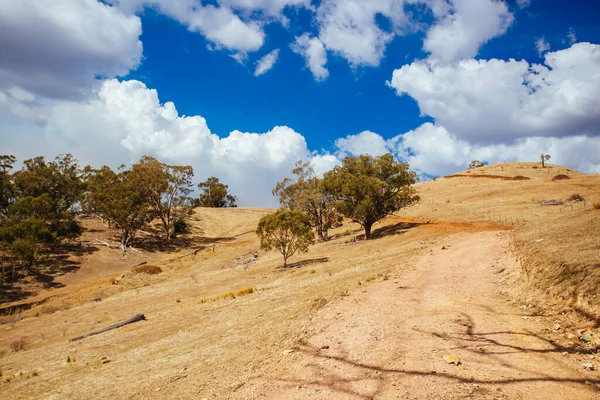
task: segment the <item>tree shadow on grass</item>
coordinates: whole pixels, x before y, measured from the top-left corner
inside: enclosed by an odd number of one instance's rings
[[[396,235],[403,234],[408,230],[415,227],[422,225],[421,223],[407,222],[400,222],[395,224],[383,226],[372,230],[370,240],[383,238],[384,237]],[[343,232],[334,235],[329,239],[336,239],[341,238],[347,236],[351,236],[358,240],[366,240],[363,227],[355,229],[349,229]]]
[[[73,242],[60,244],[52,253],[45,256],[34,266],[27,271],[25,276],[15,282],[6,282],[3,286],[2,296],[0,299],[0,303],[9,303],[21,301],[38,294],[41,289],[52,289],[64,287],[64,284],[55,281],[56,278],[69,273],[75,272],[80,269],[81,261],[73,258],[91,254],[100,250],[96,247],[92,246],[83,246],[78,243]],[[10,307],[0,308],[0,315],[5,315],[13,313],[17,309],[22,311],[40,303],[26,303],[15,305]]]
[[[134,240],[133,247],[140,250],[154,253],[158,252],[167,253],[174,253],[185,249],[194,250],[202,250],[202,249],[218,243],[234,241],[236,237],[204,237],[205,232],[201,229],[196,227],[190,227],[186,233],[181,234],[174,238],[166,240],[162,229],[154,228],[150,228],[146,231],[149,235],[140,234]]]
[[[448,389],[450,382],[470,385],[457,387],[461,390],[470,391],[477,389],[493,395],[497,385],[504,386],[526,383],[535,383],[577,385],[583,393],[599,393],[600,378],[566,377],[561,368],[533,371],[525,370],[523,366],[511,363],[510,360],[518,360],[523,354],[534,354],[540,361],[544,360],[562,365],[562,361],[551,355],[568,352],[583,355],[598,349],[582,349],[562,346],[550,339],[531,332],[500,331],[496,332],[479,332],[472,318],[464,313],[454,322],[462,326],[462,332],[426,331],[414,329],[425,335],[431,335],[447,343],[455,344],[453,348],[443,345],[446,350],[457,349],[475,354],[479,363],[496,365],[504,369],[508,368],[514,372],[506,377],[504,373],[492,378],[485,372],[477,375],[465,374],[463,370],[450,371],[446,370],[421,368],[417,366],[395,367],[364,362],[351,358],[343,347],[336,351],[329,350],[329,346],[323,347],[313,345],[305,339],[299,339],[293,349],[309,358],[302,361],[304,366],[312,371],[305,377],[279,377],[273,379],[284,386],[294,390],[305,388],[318,391],[327,390],[332,396],[349,395],[354,398],[367,399],[379,398],[389,391],[391,386],[400,383],[401,388],[403,378],[421,377],[431,384],[436,380]],[[470,393],[463,393],[465,398],[474,398],[469,395],[478,394],[475,398],[488,398],[474,391]],[[528,339],[515,339],[522,336]]]
[[[289,270],[302,268],[311,265],[325,263],[331,260],[327,257],[321,257],[323,258],[318,258],[303,260],[293,263],[289,264],[284,268],[280,268],[281,271],[287,271]]]
[[[400,222],[395,224],[381,227],[374,230],[371,235],[371,239],[377,239],[389,236],[397,235],[406,233],[407,230],[417,227],[422,224],[418,223]]]
[[[600,328],[600,316],[587,311],[579,307],[573,307],[573,310],[577,312],[578,314],[594,324],[594,328]]]

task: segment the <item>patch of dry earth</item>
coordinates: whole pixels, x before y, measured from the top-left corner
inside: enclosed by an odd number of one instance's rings
[[[508,250],[510,232],[486,232],[462,232],[449,235],[442,245],[425,253],[407,270],[389,280],[374,283],[322,309],[291,347],[294,351],[258,368],[253,378],[234,394],[234,398],[321,399],[450,399],[465,398],[488,399],[599,399],[600,373],[584,370],[575,357],[565,355],[562,348],[542,335],[543,324],[523,310],[507,305],[506,298],[499,292],[500,269],[512,270],[516,267],[516,259]],[[459,365],[449,364],[444,357],[455,355]]]

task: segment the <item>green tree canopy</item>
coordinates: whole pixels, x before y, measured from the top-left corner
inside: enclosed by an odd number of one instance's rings
[[[10,172],[17,159],[11,155],[2,155],[0,158],[0,222],[8,217],[8,208],[16,199],[16,195],[12,177]]]
[[[198,184],[198,188],[202,191],[197,202],[197,206],[204,207],[222,208],[227,207],[237,207],[236,200],[237,202],[237,197],[228,193],[228,186],[220,182],[218,178],[213,176],[209,178],[205,181]]]
[[[193,167],[189,166],[180,166],[168,165],[148,156],[143,156],[140,161],[132,166],[132,172],[139,181],[139,190],[143,192],[154,215],[160,219],[164,231],[165,239],[173,238],[176,234],[175,226],[177,221],[184,221],[192,214],[193,210],[190,194],[192,190]]]
[[[320,241],[328,239],[328,230],[337,224],[341,222],[341,217],[336,211],[332,196],[324,193],[321,186],[321,181],[316,175],[313,166],[308,162],[298,161],[295,168],[292,171],[293,178],[286,178],[277,184],[276,188],[273,191],[273,195],[278,195],[281,206],[294,210],[300,210],[309,215],[311,221],[317,232],[317,236]]]
[[[410,170],[408,163],[398,163],[390,153],[377,157],[362,155],[358,157],[345,157],[341,165],[326,173],[323,180],[323,188],[326,193],[332,195],[336,201],[336,208],[345,216],[360,224],[365,229],[365,238],[370,239],[373,224],[390,214],[419,200],[412,185],[417,182],[416,173]]]
[[[261,248],[268,251],[274,248],[280,251],[283,256],[284,262],[283,267],[287,267],[287,259],[297,252],[307,252],[310,244],[314,244],[314,234],[312,230],[309,217],[301,211],[282,209],[272,214],[266,215],[260,219],[256,232],[260,240]]]
[[[38,157],[24,161],[24,165],[22,169],[14,174],[14,183],[20,197],[27,197],[25,196],[37,197],[46,194],[49,196],[51,203],[56,215],[61,215],[66,212],[73,211],[74,207],[78,205],[83,196],[85,187],[82,178],[82,172],[79,167],[78,162],[70,153],[62,157],[56,157],[54,161],[47,162],[44,157]]]
[[[141,190],[141,178],[138,172],[134,170],[127,170],[123,165],[117,173],[105,166],[97,170],[88,171],[88,192],[86,204],[97,213],[121,231],[121,247],[123,255],[126,255],[127,247],[137,231],[142,228],[151,220],[150,209],[145,193]]]

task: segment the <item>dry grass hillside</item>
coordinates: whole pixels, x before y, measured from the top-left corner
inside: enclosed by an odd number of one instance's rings
[[[65,268],[48,271],[49,277],[44,283],[23,282],[21,298],[2,305],[5,315],[0,326],[0,392],[2,398],[173,398],[270,398],[248,382],[274,373],[301,336],[314,329],[324,310],[353,310],[369,292],[384,294],[376,285],[395,284],[424,264],[421,258],[471,235],[510,235],[528,281],[519,295],[576,306],[598,329],[600,264],[599,210],[593,210],[593,202],[600,202],[600,176],[585,175],[553,164],[543,169],[536,163],[514,163],[489,166],[417,185],[422,202],[375,225],[372,241],[351,241],[362,232],[359,226],[348,222],[331,233],[332,240],[314,245],[307,254],[295,255],[286,271],[281,269],[281,255],[275,252],[261,253],[256,263],[236,266],[237,258],[258,249],[258,240],[253,232],[260,217],[271,211],[266,209],[199,209],[194,216],[191,234],[166,244],[154,237],[151,231],[134,244],[139,251],[122,260],[117,250],[87,244],[116,238],[97,220],[85,220],[86,233],[64,258]],[[69,339],[119,322],[141,312],[147,320],[72,343]],[[373,394],[366,397],[344,391],[340,398],[380,398]],[[586,375],[582,380],[599,386],[600,380]],[[584,198],[586,203],[568,200],[575,193]],[[560,205],[542,205],[545,200],[558,200]],[[421,300],[401,304],[404,310]],[[562,173],[571,179],[551,180]],[[504,180],[519,175],[530,179]],[[306,398],[305,394],[299,395],[280,398]]]
[[[594,204],[600,204],[600,175],[588,175],[560,166],[549,164],[542,170],[540,163],[504,163],[469,170],[446,177],[422,183],[418,188],[423,202],[404,214],[433,221],[475,221],[486,220],[499,224],[514,227],[514,243],[516,252],[520,257],[530,287],[538,289],[553,299],[582,307],[595,314],[600,315],[600,265],[600,210],[594,208]]]

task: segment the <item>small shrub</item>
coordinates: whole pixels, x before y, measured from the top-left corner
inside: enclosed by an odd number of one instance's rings
[[[234,299],[237,297],[242,297],[253,293],[257,290],[254,288],[246,288],[238,291],[237,292],[233,291],[227,291],[215,296],[201,299],[198,303],[203,304],[229,298]]]
[[[140,273],[152,275],[160,274],[163,271],[160,267],[152,265],[143,265],[136,267],[132,270],[136,273]]]
[[[573,194],[566,200],[569,201],[576,202],[580,201],[584,201],[584,198],[579,194]]]
[[[316,274],[316,270],[312,269],[314,270],[311,270],[310,269],[309,274]]]
[[[600,210],[600,202],[597,202],[593,203],[593,209],[598,210]]]
[[[311,307],[311,312],[314,311],[318,310],[324,307],[328,302],[328,300],[322,296],[319,297],[313,300],[313,303]]]
[[[18,352],[23,350],[27,347],[27,343],[26,339],[22,337],[22,338],[19,339],[15,341],[10,344],[10,347],[13,352]]]
[[[174,222],[173,233],[173,237],[177,236],[179,234],[184,234],[189,232],[189,225],[187,221],[183,219],[178,219]]]
[[[253,288],[247,288],[245,289],[239,290],[236,294],[236,296],[240,297],[243,296],[254,293],[255,289]]]
[[[566,180],[571,179],[568,175],[562,174],[558,174],[552,178],[552,181]]]
[[[53,305],[46,305],[42,306],[39,312],[41,314],[52,314],[60,310],[59,309],[57,306]]]
[[[530,178],[524,176],[519,175],[508,178],[506,179],[508,180],[516,181],[523,180],[530,180]]]

